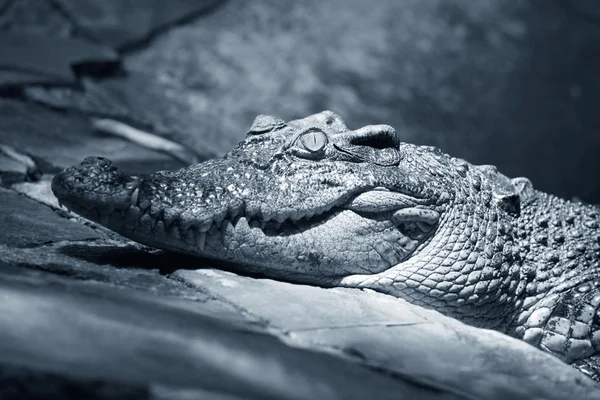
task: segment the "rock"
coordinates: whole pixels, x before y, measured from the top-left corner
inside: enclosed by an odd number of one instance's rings
[[[54,2],[34,0],[5,0],[0,2],[0,32],[27,32],[44,36],[66,38],[73,37],[77,37],[77,29],[69,19],[61,13]]]
[[[12,157],[16,154],[21,154],[11,148],[0,143],[0,185],[5,186],[11,185],[12,183],[25,181],[35,177],[35,172],[28,163],[23,162],[19,157]],[[9,151],[4,152],[6,149]]]
[[[18,248],[38,246],[45,243],[56,242],[67,240],[92,240],[100,237],[95,231],[86,226],[72,222],[60,217],[49,208],[12,191],[0,188],[0,227],[0,244]]]
[[[74,218],[78,218],[77,214],[69,214],[66,209],[59,204],[57,199],[51,189],[51,185],[52,175],[43,175],[35,182],[16,182],[9,186],[11,189],[28,197],[29,198],[47,206],[53,209],[63,216],[69,215]]]
[[[0,143],[0,184],[4,186],[8,186],[13,183],[40,179],[40,172],[36,163],[28,156],[20,153],[11,147]]]
[[[115,70],[119,64],[119,59],[116,53],[110,48],[101,46],[78,39],[66,39],[32,34],[23,32],[17,33],[4,32],[0,36],[0,49],[2,49],[2,58],[0,58],[0,86],[18,86],[37,83],[50,84],[73,84],[77,81],[74,71],[82,73]],[[24,75],[11,74],[4,76],[1,72],[5,70],[12,71],[27,71]]]
[[[0,143],[10,146],[21,153],[28,155],[38,162],[43,173],[56,173],[67,167],[80,162],[89,155],[110,157],[132,174],[149,173],[158,170],[179,168],[185,166],[182,162],[167,154],[148,149],[117,137],[102,135],[95,132],[88,117],[50,110],[42,106],[13,100],[0,99]]]
[[[265,332],[258,332],[253,328],[198,314],[192,310],[134,290],[125,290],[49,276],[45,274],[23,275],[16,269],[4,264],[0,279],[0,364],[37,370],[42,375],[35,375],[30,388],[38,397],[48,389],[47,374],[56,374],[73,381],[90,380],[156,391],[165,399],[165,393],[197,393],[205,392],[244,398],[279,399],[329,399],[390,398],[457,399],[465,397],[411,383],[399,377],[386,376],[328,354],[290,347]],[[87,390],[93,390],[93,386],[84,385]]]
[[[523,342],[493,331],[478,329],[437,313],[380,293],[343,288],[325,289],[261,279],[252,279],[217,270],[178,270],[173,275],[181,280],[222,297],[268,322],[272,330],[278,331],[280,337],[292,346],[345,354],[359,363],[367,365],[435,387],[442,387],[465,394],[468,398],[495,399],[513,398],[528,399],[534,397],[550,399],[563,399],[573,395],[578,398],[597,398],[600,394],[597,384],[554,357]]]
[[[0,153],[0,183],[4,186],[17,182],[24,181],[27,176],[27,168],[21,163],[5,155]]]
[[[81,399],[98,400],[102,399],[111,400],[127,400],[150,399],[151,394],[147,387],[134,384],[126,384],[116,381],[108,382],[100,380],[84,379],[79,379],[59,374],[23,367],[17,367],[7,364],[0,364],[0,398],[7,400],[34,399]]]
[[[54,243],[33,248],[16,248],[0,245],[0,260],[11,265],[18,265],[23,268],[17,272],[22,275],[35,274],[37,270],[81,281],[90,281],[106,287],[120,287],[149,294],[163,304],[174,303],[180,308],[186,308],[202,315],[208,315],[233,323],[242,321],[257,326],[265,326],[264,321],[258,318],[252,318],[241,313],[239,309],[204,292],[187,286],[183,283],[167,277],[168,273],[173,272],[170,266],[175,261],[182,265],[186,264],[186,258],[180,256],[153,254],[130,245],[105,239],[92,242],[68,242]]]
[[[172,0],[168,3],[158,0],[137,0],[133,1],[111,0],[100,2],[89,0],[58,0],[64,10],[76,21],[78,26],[85,30],[91,36],[113,47],[121,50],[130,48],[148,40],[159,31],[179,22],[197,17],[212,10],[223,2],[219,0]]]

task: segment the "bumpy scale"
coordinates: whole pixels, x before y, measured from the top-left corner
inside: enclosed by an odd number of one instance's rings
[[[74,211],[136,241],[160,248],[227,262],[235,268],[274,278],[323,285],[374,289],[441,312],[475,326],[497,329],[548,351],[600,381],[600,234],[598,209],[536,191],[526,178],[509,179],[491,166],[475,166],[433,148],[403,143],[390,125],[373,125],[350,131],[338,115],[327,111],[287,123],[272,116],[258,116],[244,140],[223,158],[211,160],[176,171],[163,171],[142,177],[128,176],[107,159],[91,157],[55,176],[51,187],[60,201]]]

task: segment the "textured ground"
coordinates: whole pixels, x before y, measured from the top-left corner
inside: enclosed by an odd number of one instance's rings
[[[599,398],[600,394],[592,382],[548,355],[496,333],[478,330],[385,296],[366,291],[317,288],[238,276],[183,257],[142,248],[59,208],[48,187],[52,174],[91,155],[108,157],[133,174],[180,167],[193,160],[221,155],[239,140],[257,113],[270,113],[288,120],[330,108],[354,127],[373,122],[394,125],[410,142],[433,144],[476,163],[494,163],[509,176],[527,175],[542,190],[599,203],[600,99],[600,9],[591,1],[381,1],[376,8],[367,0],[306,1],[292,5],[277,1],[172,1],[143,1],[0,0],[0,327],[0,398],[151,398],[155,399],[316,398]],[[163,151],[93,129],[96,120],[108,116],[184,146],[184,151]]]

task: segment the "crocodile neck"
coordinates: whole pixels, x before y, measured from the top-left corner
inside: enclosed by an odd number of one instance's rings
[[[526,284],[521,311],[512,322],[511,334],[518,337],[523,335],[523,324],[533,311],[550,298],[558,297],[588,283],[600,283],[600,214],[597,207],[574,202],[570,202],[545,193],[537,192],[534,200],[523,208],[517,225],[516,232],[523,262],[522,269]]]
[[[530,271],[526,270],[528,279],[526,293],[528,297],[524,304],[525,310],[533,303],[535,299],[550,294],[566,290],[585,281],[592,280],[599,276],[600,242],[600,214],[596,207],[567,201],[545,193],[538,192],[537,197],[530,205],[523,207],[516,231],[525,269],[532,267]]]

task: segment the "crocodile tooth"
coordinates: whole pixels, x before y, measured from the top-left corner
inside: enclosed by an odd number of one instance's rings
[[[187,229],[183,235],[183,231],[182,233],[182,237],[185,237],[185,243],[192,248],[196,240],[195,233],[193,228],[189,228],[191,229]]]
[[[279,230],[282,224],[282,222],[276,221],[273,222],[273,227],[275,230]]]
[[[267,221],[263,221],[265,220],[258,222],[260,223],[260,227],[263,231],[264,230],[266,225]]]
[[[213,223],[213,221],[212,219],[208,219],[199,224],[198,229],[201,232],[206,232],[209,230]]]
[[[164,213],[163,220],[167,229],[176,221],[178,220],[178,214],[170,209],[167,209]]]
[[[151,230],[154,231],[159,221],[161,221],[161,220],[154,218],[150,215],[152,221]]]
[[[143,232],[148,233],[152,231],[155,225],[155,221],[148,213],[144,214],[140,217],[140,225]]]
[[[139,188],[136,188],[132,194],[130,200],[131,205],[136,205],[138,204],[139,196]]]
[[[127,209],[125,217],[123,221],[125,227],[129,229],[135,229],[141,217],[141,214],[140,209],[134,206],[131,206]]]
[[[275,220],[281,224],[283,222],[287,219],[287,215],[285,214],[280,214],[276,216]]]
[[[196,241],[198,248],[202,251],[204,250],[205,246],[206,236],[206,232],[204,231],[202,232],[198,232],[196,235]]]
[[[168,238],[169,237],[176,241],[181,241],[182,239],[181,233],[179,228],[176,224],[169,227],[167,227],[166,226]]]

